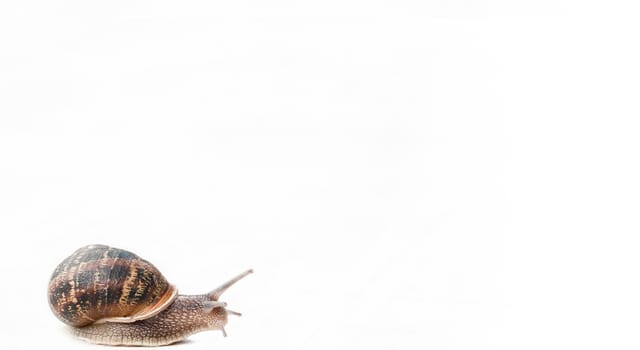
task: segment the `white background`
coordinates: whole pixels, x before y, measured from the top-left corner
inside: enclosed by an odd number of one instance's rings
[[[638,7],[615,1],[273,1],[3,1],[0,5],[0,287],[0,348],[92,348],[68,336],[47,308],[46,285],[54,266],[82,244],[102,243],[130,249],[156,264],[183,293],[203,293],[249,266],[257,271],[224,295],[231,308],[245,315],[229,321],[227,339],[215,332],[197,334],[179,348],[224,349],[545,349],[591,348],[638,349],[640,320],[639,247],[639,94]]]

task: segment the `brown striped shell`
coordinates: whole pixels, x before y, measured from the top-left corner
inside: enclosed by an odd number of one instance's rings
[[[79,249],[60,263],[52,274],[48,289],[49,305],[55,315],[66,324],[79,327],[96,322],[132,322],[154,316],[171,305],[177,296],[177,289],[166,280],[157,268],[147,261],[128,251],[103,245],[89,245]]]

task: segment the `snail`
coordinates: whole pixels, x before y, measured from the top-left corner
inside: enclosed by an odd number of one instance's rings
[[[48,287],[48,298],[50,307],[56,317],[70,327],[72,333],[79,338],[93,343],[107,345],[152,346],[163,346],[183,340],[195,333],[208,330],[221,330],[226,337],[225,327],[228,314],[241,316],[237,312],[226,309],[227,303],[219,301],[220,296],[235,283],[253,271],[249,269],[209,292],[201,295],[179,295],[176,287],[169,283],[156,267],[147,261],[128,251],[103,245],[88,245],[77,250],[58,265],[51,276]]]

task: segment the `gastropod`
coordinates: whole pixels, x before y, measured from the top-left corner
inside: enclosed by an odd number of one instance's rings
[[[227,322],[227,315],[241,315],[226,308],[227,304],[219,300],[220,296],[231,286],[253,271],[247,270],[206,294],[194,295],[179,295],[176,287],[169,283],[153,264],[126,250],[102,245],[88,245],[77,250],[58,265],[51,276],[48,288],[48,297],[50,308],[58,319],[70,326],[73,334],[82,339],[97,344],[139,346],[158,346],[171,344],[185,339],[195,333],[208,330],[221,330],[226,337],[224,327]]]

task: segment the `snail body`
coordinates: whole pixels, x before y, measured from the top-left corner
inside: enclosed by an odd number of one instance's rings
[[[71,327],[71,332],[78,337],[93,343],[111,345],[159,346],[180,341],[195,333],[207,330],[221,330],[226,337],[224,329],[228,314],[241,315],[226,308],[226,303],[218,301],[222,293],[237,281],[253,271],[248,270],[208,293],[199,295],[179,295],[176,287],[170,284],[155,266],[136,255],[125,250],[102,245],[89,245],[79,249],[60,263],[54,271],[49,282],[48,295],[50,307],[56,317]]]

